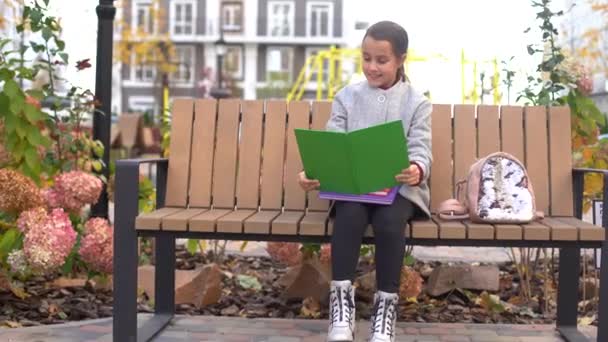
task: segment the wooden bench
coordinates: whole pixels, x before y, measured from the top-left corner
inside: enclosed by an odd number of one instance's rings
[[[176,99],[173,105],[170,158],[149,160],[118,160],[116,171],[116,194],[114,282],[114,341],[148,340],[170,321],[174,313],[175,238],[313,242],[328,242],[332,231],[332,221],[328,219],[328,201],[318,200],[316,192],[304,193],[295,181],[301,165],[293,128],[322,129],[330,114],[331,102],[280,101],[202,100]],[[604,229],[581,221],[582,207],[583,175],[588,172],[608,172],[595,170],[573,170],[571,160],[570,115],[567,107],[538,107],[451,105],[434,105],[432,116],[434,160],[430,180],[433,211],[442,200],[452,197],[455,182],[465,176],[476,157],[500,150],[510,152],[526,163],[536,194],[537,206],[549,216],[544,221],[523,225],[493,225],[464,222],[443,222],[436,219],[412,222],[406,227],[407,243],[412,245],[451,246],[546,247],[560,249],[557,328],[568,341],[586,340],[577,330],[577,315],[580,248],[603,248],[602,259],[601,284],[608,284],[608,246]],[[137,236],[156,237],[155,317],[137,330]],[[138,186],[139,166],[144,163],[158,163],[157,192],[157,211],[138,215]],[[608,341],[608,295],[604,294],[600,300],[598,341]],[[364,238],[368,244],[374,240],[370,229]],[[607,203],[608,191],[604,191],[604,203]]]

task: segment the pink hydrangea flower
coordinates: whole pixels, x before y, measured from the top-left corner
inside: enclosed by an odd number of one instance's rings
[[[87,263],[96,271],[107,273],[112,273],[113,267],[113,230],[107,219],[97,218],[92,218],[85,223],[84,235],[81,241],[81,244],[79,252],[83,260]]]
[[[17,222],[17,226],[19,230],[23,233],[27,233],[31,227],[44,223],[42,222],[47,219],[47,211],[42,207],[38,207],[22,212],[19,216]]]
[[[322,263],[329,264],[331,261],[331,245],[329,244],[323,244],[321,247],[319,257],[319,261]]]
[[[278,262],[291,266],[297,265],[301,261],[302,255],[299,243],[283,242],[268,242],[266,249],[272,259]]]
[[[39,273],[46,273],[54,270],[62,266],[73,247],[76,240],[76,233],[73,228],[68,215],[63,209],[54,209],[46,218],[31,226],[25,235],[23,249],[28,262],[34,272]]]
[[[70,171],[59,175],[55,177],[55,182],[54,187],[46,192],[46,198],[49,206],[53,208],[60,207],[72,212],[81,210],[85,205],[96,203],[101,193],[103,185],[102,181],[97,177],[88,173],[80,171]]]

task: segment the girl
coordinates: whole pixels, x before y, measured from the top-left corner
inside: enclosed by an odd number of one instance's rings
[[[368,224],[373,225],[376,249],[375,255],[377,290],[375,297],[369,342],[395,342],[395,326],[400,278],[405,249],[405,224],[415,216],[429,217],[429,191],[427,183],[431,165],[431,127],[430,122],[431,104],[423,95],[412,87],[404,73],[404,64],[408,46],[408,37],[406,31],[396,23],[383,21],[369,27],[362,42],[363,71],[366,80],[346,87],[337,93],[333,101],[332,113],[325,129],[335,131],[350,131],[364,128],[388,121],[402,120],[409,147],[411,166],[394,177],[402,184],[399,194],[391,205],[377,205],[354,202],[336,202],[334,206],[335,214],[332,241],[332,279],[330,291],[330,322],[327,341],[353,341],[355,312],[353,283],[363,235]],[[319,188],[319,180],[308,179],[302,171],[299,175],[299,182],[302,188],[307,191]]]

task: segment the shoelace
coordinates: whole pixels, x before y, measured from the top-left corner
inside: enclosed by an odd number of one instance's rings
[[[354,304],[348,290],[346,289],[337,288],[331,290],[331,299],[332,311],[331,324],[333,325],[338,322],[346,321],[350,324],[352,324]]]
[[[378,333],[387,335],[392,338],[394,334],[392,321],[395,319],[395,310],[396,302],[391,299],[378,299],[374,307],[374,314],[372,319],[373,323],[372,328],[372,333]]]

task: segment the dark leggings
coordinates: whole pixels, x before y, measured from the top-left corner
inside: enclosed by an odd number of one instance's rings
[[[399,287],[401,271],[405,250],[405,229],[407,221],[413,217],[415,208],[411,202],[398,194],[391,205],[379,205],[354,202],[335,202],[335,211],[334,228],[331,245],[332,276],[334,280],[354,280],[357,265],[363,236],[369,223],[373,225],[375,243],[375,257],[377,290],[397,294]]]

